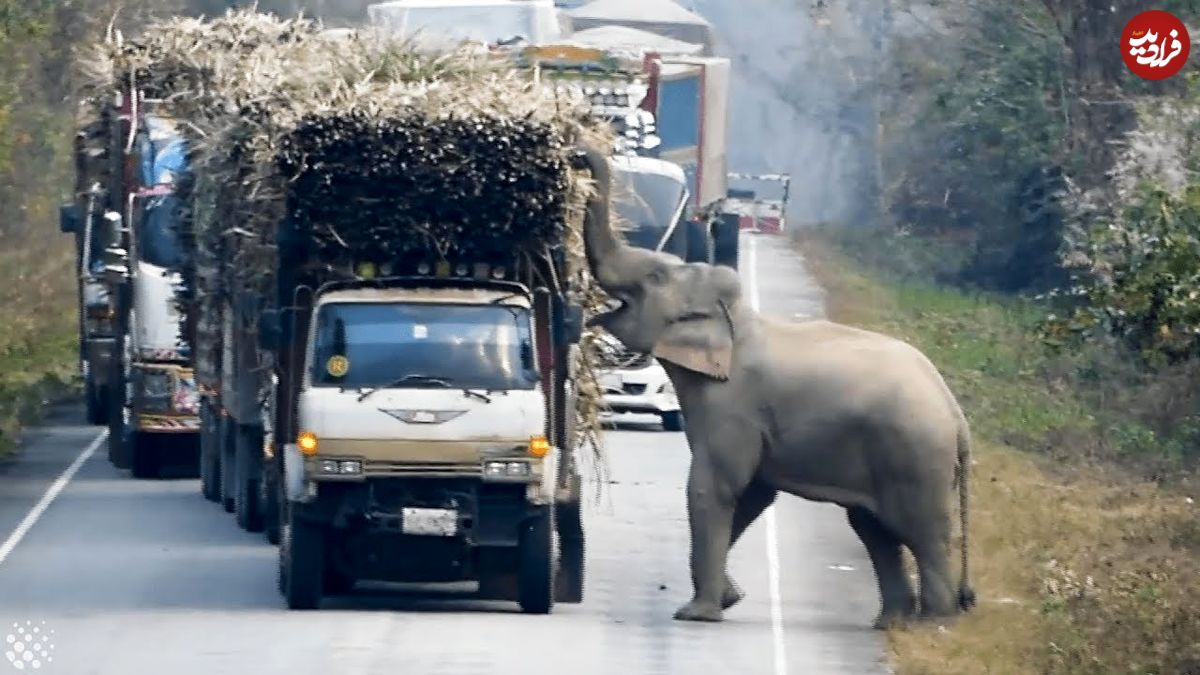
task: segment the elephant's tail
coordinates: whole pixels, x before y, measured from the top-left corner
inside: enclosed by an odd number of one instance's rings
[[[969,550],[968,546],[969,496],[969,473],[971,462],[971,436],[965,416],[959,408],[959,423],[957,435],[957,485],[959,493],[959,504],[961,528],[961,572],[958,603],[962,611],[968,611],[976,605],[976,595],[969,582]]]

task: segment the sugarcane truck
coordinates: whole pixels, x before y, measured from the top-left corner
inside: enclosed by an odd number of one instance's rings
[[[155,112],[157,102],[126,90],[118,93],[100,121],[107,143],[98,148],[92,141],[98,128],[82,129],[76,138],[75,200],[61,208],[61,230],[75,234],[77,245],[77,276],[80,300],[81,368],[83,372],[89,422],[108,424],[108,456],[112,464],[140,478],[158,477],[166,464],[182,468],[182,475],[194,475],[198,459],[198,396],[187,342],[183,340],[175,296],[182,250],[176,227],[179,215],[175,181],[182,172],[185,150],[183,139],[170,118]]]
[[[349,592],[357,582],[478,582],[480,598],[517,601],[526,612],[548,613],[555,602],[581,602],[583,587],[583,533],[580,506],[581,481],[574,450],[574,352],[582,330],[582,308],[570,301],[563,245],[550,249],[544,262],[524,256],[464,260],[428,255],[379,264],[314,255],[300,229],[287,219],[278,226],[273,298],[230,287],[218,312],[202,312],[210,327],[197,330],[197,365],[204,387],[202,489],[212,499],[214,483],[232,483],[238,523],[249,529],[264,528],[279,544],[279,589],[291,609],[316,609],[324,596]]]

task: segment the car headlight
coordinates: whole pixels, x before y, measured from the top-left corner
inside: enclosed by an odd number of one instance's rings
[[[532,469],[529,461],[513,460],[498,460],[496,461],[487,461],[484,465],[484,476],[491,479],[520,478],[528,478],[532,473]]]

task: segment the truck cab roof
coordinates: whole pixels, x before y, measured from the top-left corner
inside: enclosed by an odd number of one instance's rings
[[[450,288],[427,286],[406,286],[408,287],[362,288],[330,291],[321,295],[318,305],[334,303],[398,303],[463,304],[483,305],[492,303],[530,308],[531,304],[527,296],[502,288]]]
[[[617,170],[629,173],[649,174],[662,176],[676,180],[681,183],[687,184],[686,175],[681,167],[673,162],[657,158],[634,155],[616,155],[611,158],[614,166]]]

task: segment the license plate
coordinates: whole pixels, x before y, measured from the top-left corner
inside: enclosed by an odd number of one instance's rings
[[[598,378],[601,389],[618,392],[623,389],[623,380],[621,376],[617,375],[605,375]]]
[[[407,507],[402,509],[402,529],[405,534],[416,535],[453,536],[457,534],[457,511],[448,509],[440,509]]]

